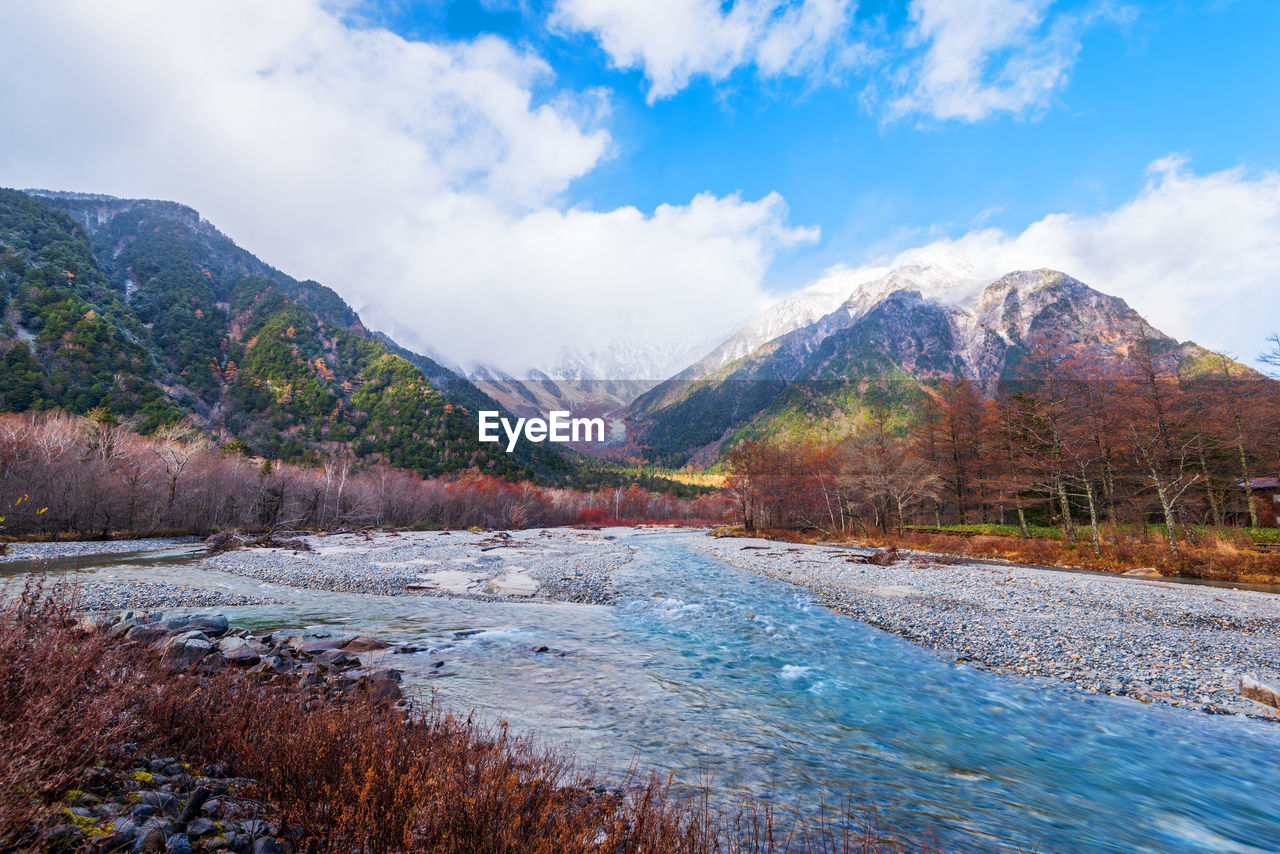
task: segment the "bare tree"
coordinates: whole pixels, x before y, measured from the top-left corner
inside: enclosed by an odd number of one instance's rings
[[[1280,334],[1276,334],[1268,337],[1268,343],[1272,345],[1272,350],[1260,354],[1259,360],[1263,363],[1280,369]],[[1277,378],[1280,378],[1280,374],[1276,374]]]
[[[207,436],[194,428],[183,424],[176,424],[160,428],[155,435],[157,442],[152,448],[152,452],[157,458],[165,474],[168,489],[164,515],[165,520],[171,520],[174,506],[176,501],[179,481],[192,458],[197,454],[211,447],[211,443]]]

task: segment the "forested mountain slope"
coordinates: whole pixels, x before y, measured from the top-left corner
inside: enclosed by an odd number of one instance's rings
[[[550,448],[525,448],[523,456],[509,456],[496,446],[477,442],[474,411],[479,406],[499,408],[464,379],[367,331],[354,311],[331,289],[312,281],[297,281],[243,250],[189,208],[177,203],[76,194],[0,191],[0,410],[62,409],[81,414],[102,410],[144,432],[188,416],[221,440],[239,439],[256,455],[295,461],[344,452],[433,475],[472,467],[494,475],[561,477],[568,464]]]

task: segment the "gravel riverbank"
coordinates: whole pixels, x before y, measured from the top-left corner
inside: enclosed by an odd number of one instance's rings
[[[798,545],[759,539],[688,537],[690,546],[745,570],[810,589],[834,610],[972,663],[1005,673],[1061,679],[1084,691],[1122,695],[1217,713],[1244,714],[1277,720],[1276,710],[1239,696],[1240,676],[1248,674],[1273,683],[1280,677],[1280,596],[1258,592],[1007,566],[942,563],[910,555],[888,567],[850,562],[850,556],[870,554],[867,550]]]
[[[98,612],[134,609],[178,608],[182,609],[280,604],[279,600],[268,597],[239,594],[184,585],[138,580],[104,582],[77,581],[77,602],[84,611]]]
[[[203,563],[212,568],[266,582],[300,588],[385,595],[418,595],[457,596],[474,599],[550,600],[609,605],[617,598],[612,583],[613,572],[631,561],[635,550],[614,534],[566,529],[542,529],[512,532],[429,532],[314,535],[301,538],[310,550],[253,548],[230,551],[207,558]]]
[[[9,544],[5,554],[0,555],[0,564],[12,562],[72,558],[88,555],[120,555],[130,553],[199,547],[202,543],[202,539],[195,537],[85,541],[20,542]]]

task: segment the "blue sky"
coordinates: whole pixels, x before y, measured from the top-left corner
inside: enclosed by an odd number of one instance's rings
[[[1023,267],[1054,266],[1125,299],[1167,332],[1251,359],[1280,324],[1280,120],[1280,2],[1245,0],[361,0],[51,1],[5,7],[0,112],[17,117],[0,137],[0,183],[175,199],[191,205],[246,247],[285,270],[333,285],[368,321],[412,346],[463,365],[485,362],[514,371],[553,364],[566,352],[643,351],[672,370],[783,295],[808,287],[835,293],[902,263],[939,263],[977,281]]]
[[[1243,166],[1253,171],[1280,169],[1280,3],[1259,0],[1113,3],[1119,13],[1084,30],[1079,55],[1065,83],[1034,108],[1022,114],[995,114],[973,123],[916,116],[887,120],[861,103],[864,74],[820,83],[806,77],[763,81],[751,66],[737,69],[724,81],[697,78],[678,94],[647,104],[643,69],[619,69],[591,35],[548,26],[548,3],[461,2],[401,3],[374,11],[386,25],[412,38],[468,40],[487,33],[529,46],[552,63],[559,86],[610,89],[613,156],[569,187],[567,202],[603,209],[632,204],[646,210],[705,191],[756,198],[775,190],[785,198],[794,222],[823,228],[819,244],[779,259],[767,283],[772,292],[789,291],[836,263],[857,263],[942,233],[957,235],[983,224],[1018,231],[1053,210],[1092,213],[1118,206],[1141,189],[1147,164],[1172,153],[1185,155],[1198,173]],[[861,4],[856,21],[897,34],[910,26],[907,0]],[[1057,2],[1049,8],[1054,15],[1087,14],[1097,2]]]

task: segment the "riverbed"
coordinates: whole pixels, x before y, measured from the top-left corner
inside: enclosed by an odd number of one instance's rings
[[[235,622],[260,627],[336,624],[415,647],[420,651],[388,655],[388,664],[404,670],[406,687],[572,750],[608,775],[622,775],[630,765],[675,772],[678,791],[692,791],[708,777],[718,798],[771,793],[784,806],[849,796],[877,806],[888,824],[908,834],[933,833],[947,850],[1270,851],[1280,847],[1280,807],[1272,793],[1280,752],[1280,726],[1236,715],[1215,715],[1083,690],[1068,679],[1000,674],[956,645],[983,635],[982,627],[907,640],[903,613],[944,626],[1001,626],[1041,615],[1040,627],[1051,625],[1054,598],[1064,598],[1063,627],[1111,601],[1114,624],[1158,628],[1148,639],[1162,648],[1198,631],[1235,632],[1242,663],[1273,664],[1275,601],[1260,593],[1125,582],[1060,596],[1059,579],[996,575],[986,569],[897,567],[903,578],[860,573],[896,569],[853,565],[838,550],[709,539],[698,532],[513,532],[514,545],[495,545],[493,534],[407,534],[390,542],[316,537],[312,553],[187,555],[171,563],[77,562],[70,575],[109,590],[145,581],[230,597],[258,597],[261,604],[218,607]],[[844,582],[868,609],[879,598],[886,632],[837,612],[852,607],[817,589],[819,573]],[[547,585],[548,591],[492,593],[488,581],[519,576]],[[1178,614],[1220,614],[1219,626],[1173,625]],[[929,596],[946,592],[957,605],[943,608]],[[971,618],[977,604],[1002,617]],[[796,576],[780,581],[783,566],[796,568]],[[378,549],[402,550],[387,561]]]

